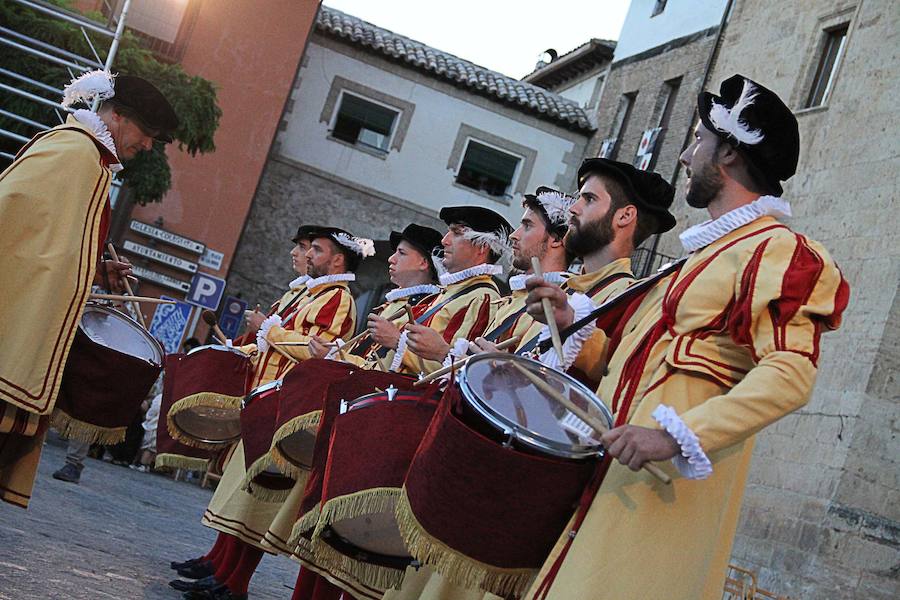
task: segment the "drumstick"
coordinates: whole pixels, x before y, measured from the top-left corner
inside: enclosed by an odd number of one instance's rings
[[[286,341],[284,342],[275,342],[274,345],[277,346],[308,346],[309,342]],[[329,347],[334,347],[336,344],[332,342],[322,342],[322,345]]]
[[[116,250],[112,243],[108,243],[107,247],[111,257],[115,261],[120,263]],[[124,286],[129,296],[135,296],[127,277],[123,279]],[[138,306],[137,314],[139,321],[146,331],[147,328],[146,323],[142,312]]]
[[[558,328],[553,314],[553,310],[549,298],[542,298],[541,303],[547,322],[549,328],[553,346],[558,356],[560,363],[564,363],[562,344]],[[535,255],[532,259],[532,264],[534,275],[539,277],[543,276],[539,259]]]
[[[270,344],[271,349],[285,358],[289,360],[292,364],[297,364],[299,361],[284,350],[278,346]]]
[[[93,293],[89,295],[89,300],[104,300],[126,302],[156,304],[176,304],[176,300],[166,300],[159,298],[136,296],[132,296],[109,294]]]
[[[590,427],[601,434],[606,433],[609,429],[604,423],[570,400],[545,381],[516,362],[511,362],[513,366],[537,388],[561,404]],[[671,484],[671,478],[658,467],[647,461],[642,467],[659,480],[665,484]]]
[[[227,338],[218,325],[216,315],[212,310],[206,309],[202,311],[201,316],[205,323],[212,328],[214,337],[223,345],[227,345]]]
[[[455,362],[449,366],[443,367],[427,375],[413,384],[414,386],[418,386],[426,384],[446,374],[463,366],[472,358],[477,355],[471,355],[459,361]],[[495,345],[497,350],[503,350],[511,347],[515,347],[521,340],[521,336],[515,336]]]

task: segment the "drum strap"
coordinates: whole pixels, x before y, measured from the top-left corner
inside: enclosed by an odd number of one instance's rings
[[[366,338],[357,344],[349,354],[362,357],[368,353],[375,344],[375,342],[369,335]],[[427,293],[409,296],[407,304],[412,307],[417,306],[423,300],[432,295]],[[389,349],[382,347],[377,350],[378,356],[382,358],[386,356]],[[383,311],[383,307],[379,307],[372,313],[379,314]]]
[[[278,316],[283,318],[289,309],[290,310],[299,299],[304,294],[305,290],[303,290],[294,295],[284,307],[284,308],[277,312]],[[273,309],[272,314],[277,313]]]
[[[445,306],[454,300],[475,290],[483,288],[497,289],[492,282],[482,281],[464,288],[432,307],[415,320],[416,324],[422,324],[438,312]]]
[[[512,328],[518,320],[527,310],[527,305],[507,317],[503,322],[490,332],[484,335],[484,339],[490,342],[495,342]]]
[[[344,286],[336,285],[327,287],[297,306],[294,311],[290,313],[287,317],[282,317],[282,322],[287,323],[297,315],[301,309],[309,305],[324,294],[329,291],[343,287]]]

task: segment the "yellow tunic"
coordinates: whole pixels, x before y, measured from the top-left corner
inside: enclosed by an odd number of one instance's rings
[[[836,265],[822,247],[768,217],[762,217],[727,234],[692,255],[678,273],[662,281],[644,301],[611,358],[609,375],[602,380],[598,394],[617,411],[632,398],[626,421],[635,425],[660,428],[651,414],[660,405],[670,406],[698,438],[713,467],[708,479],[686,479],[670,464],[660,464],[674,479],[671,487],[613,461],[551,588],[548,598],[614,600],[629,598],[660,598],[690,600],[721,598],[726,569],[737,523],[755,432],[807,403],[815,377],[821,331],[837,327],[850,292]],[[568,536],[563,536],[527,597],[531,597]]]
[[[13,164],[0,174],[0,337],[0,443],[0,499],[27,508],[46,427],[39,417],[53,411],[69,349],[96,271],[101,223],[111,178],[110,164],[119,162],[92,134],[90,130],[70,117],[67,123],[37,135],[20,152]]]

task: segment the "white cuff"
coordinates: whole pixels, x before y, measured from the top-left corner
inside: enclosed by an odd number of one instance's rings
[[[334,345],[328,352],[325,357],[325,359],[334,360],[336,355],[338,354],[338,350],[346,344],[343,339],[337,337],[334,341]]]
[[[442,362],[442,366],[446,368],[457,362],[468,354],[470,349],[469,346],[470,342],[465,338],[459,338],[454,341],[449,352]],[[452,372],[452,371],[438,378],[441,382],[449,382]]]
[[[564,372],[574,363],[585,342],[597,330],[596,323],[592,321],[563,341],[563,363],[561,364],[555,350],[551,348],[540,356],[540,362],[549,367]],[[574,323],[583,318],[596,308],[588,296],[579,292],[568,297],[567,301],[574,311]],[[550,339],[550,331],[548,325],[543,325],[540,335],[540,341]]]
[[[699,439],[694,432],[690,430],[684,422],[671,407],[661,404],[653,411],[652,416],[676,441],[680,445],[681,453],[671,460],[683,477],[690,479],[707,479],[712,473],[712,464],[700,445]]]
[[[233,340],[229,338],[230,339],[226,339],[226,347],[231,348],[233,348]]]
[[[404,355],[405,355],[408,341],[408,331],[404,329],[400,334],[397,347],[393,358],[389,368],[390,372],[396,372],[400,369]]]
[[[267,339],[267,335],[270,329],[276,326],[280,327],[282,324],[281,318],[276,314],[268,317],[263,321],[257,333],[257,348],[261,353],[265,353],[269,350],[270,345]]]

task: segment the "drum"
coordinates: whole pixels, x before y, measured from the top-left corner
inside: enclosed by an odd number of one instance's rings
[[[205,449],[218,450],[240,438],[240,406],[253,370],[249,356],[234,348],[218,345],[195,347],[180,362],[173,390],[174,401],[165,419],[171,435],[184,444]]]
[[[198,471],[204,471],[208,469],[211,455],[210,451],[186,445],[172,438],[164,422],[160,422],[157,427],[155,468],[161,468],[165,467]],[[163,389],[160,411],[160,415],[167,415],[174,400],[173,391],[178,367],[185,355],[180,353],[166,355],[164,362]]]
[[[283,390],[283,380],[276,380],[253,389],[245,398],[240,413],[241,437],[243,444],[246,474],[243,486],[247,491],[265,502],[283,501],[289,493],[295,482],[297,476],[283,473],[272,461],[269,452],[280,396]]]
[[[413,557],[460,585],[477,587],[504,597],[522,594],[549,553],[573,513],[579,497],[598,466],[604,451],[588,427],[554,398],[537,387],[519,368],[524,369],[609,426],[613,417],[600,399],[575,379],[523,357],[500,353],[478,355],[469,360],[459,375],[458,384],[449,387],[409,469],[396,513],[405,541]]]
[[[52,423],[62,436],[91,443],[112,444],[124,441],[126,428],[132,421],[162,370],[164,352],[161,346],[139,323],[122,313],[105,306],[86,304],[65,366]]]
[[[363,584],[385,589],[399,584],[406,568],[412,561],[398,527],[394,512],[407,471],[419,444],[434,414],[438,402],[421,391],[401,391],[393,386],[342,404],[342,413],[335,417],[331,433],[325,472],[320,516],[312,539],[312,551],[319,564],[334,567],[353,576]]]

